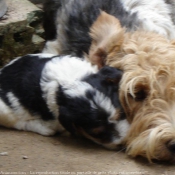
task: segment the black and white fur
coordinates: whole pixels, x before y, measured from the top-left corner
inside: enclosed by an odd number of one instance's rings
[[[48,40],[44,49],[43,52],[47,53],[62,54],[70,54],[75,55],[81,57],[85,52],[87,55],[91,44],[91,39],[89,33],[90,28],[93,23],[99,15],[101,10],[106,12],[118,18],[122,26],[126,28],[129,32],[137,30],[152,31],[164,35],[168,39],[175,39],[175,9],[174,11],[175,4],[174,0],[152,0],[154,1],[146,0],[65,0],[45,0],[44,9],[45,13],[44,22],[44,27],[46,34],[46,40]]]
[[[32,55],[27,55],[16,59],[12,61],[0,70],[0,125],[20,130],[31,131],[47,136],[52,135],[58,132],[62,132],[66,130],[73,134],[77,133],[77,132],[94,141],[106,147],[115,149],[121,142],[126,135],[129,128],[129,126],[122,108],[119,102],[117,93],[118,89],[118,84],[122,75],[121,71],[107,66],[98,71],[96,66],[92,66],[86,59],[80,59],[76,57],[68,56],[54,56],[50,54],[36,54]]]
[[[90,28],[93,23],[99,15],[101,10],[105,11],[110,14],[118,18],[123,26],[132,30],[136,30],[137,26],[139,25],[136,13],[131,14],[124,9],[122,3],[118,0],[69,0],[65,1],[55,0],[46,0],[44,7],[45,14],[44,19],[44,27],[46,34],[46,40],[52,40],[57,39],[54,41],[47,43],[45,48],[43,52],[47,53],[51,53],[58,54],[58,53],[65,54],[71,54],[80,57],[85,53],[88,53],[89,48],[91,44],[91,39],[89,35]]]

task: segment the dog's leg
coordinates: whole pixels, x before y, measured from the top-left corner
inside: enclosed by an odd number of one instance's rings
[[[0,98],[0,125],[3,126],[10,128],[14,128],[19,130],[30,131],[38,133],[46,136],[53,135],[57,132],[61,132],[65,130],[64,129],[59,123],[57,118],[50,120],[45,121],[39,116],[30,114],[19,102],[18,99],[13,96],[13,94],[9,93],[8,96],[9,97],[10,95],[11,99],[10,103],[9,105],[2,100]]]
[[[1,100],[0,101],[0,108],[1,106],[0,113],[0,125],[3,126],[10,128],[14,128],[19,130],[30,131],[38,133],[46,136],[53,135],[57,132],[61,132],[64,131],[63,127],[61,126],[57,120],[55,120],[45,121],[40,118],[39,118],[36,116],[32,116],[24,109],[18,109],[18,111],[14,112],[14,109],[12,109],[8,106]]]
[[[12,114],[13,114],[13,112],[10,108],[10,107],[5,104],[1,99],[0,101],[0,125],[3,126],[11,128],[14,128],[14,126],[17,120]]]
[[[20,120],[16,122],[15,127],[16,129],[21,130],[30,131],[41,134],[41,135],[48,136],[56,134],[58,132],[63,132],[64,130],[59,123],[58,120],[55,120],[45,121],[39,118],[38,119],[34,118],[26,120]]]

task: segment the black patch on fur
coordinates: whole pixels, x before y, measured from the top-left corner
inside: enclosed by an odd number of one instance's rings
[[[59,0],[45,0],[43,8],[44,12],[45,10],[44,17],[43,25],[45,32],[45,39],[48,40],[52,40],[56,38],[56,20],[57,14],[61,7],[61,1]]]
[[[111,123],[108,122],[109,114],[103,109],[96,104],[95,103],[96,107],[95,109],[91,107],[90,100],[95,101],[93,100],[94,94],[92,91],[88,91],[86,97],[81,96],[79,97],[72,97],[64,93],[64,88],[60,86],[59,88],[57,101],[59,106],[60,106],[59,111],[60,115],[59,116],[59,120],[60,122],[70,133],[75,134],[77,130],[82,129],[87,133],[93,137],[100,140],[101,142],[106,143],[111,142],[114,135],[114,134],[118,135],[118,133],[115,129],[115,125]],[[93,129],[97,129],[99,128],[102,127],[102,131],[101,129],[100,132],[94,132]]]
[[[88,83],[94,88],[101,92],[111,99],[112,104],[116,107],[114,108],[119,108],[120,110],[120,120],[126,119],[126,116],[122,107],[119,100],[119,92],[118,94],[119,88],[119,82],[122,76],[122,71],[118,69],[112,67],[106,66],[105,66],[96,74],[92,74],[84,78],[83,81],[87,82]],[[91,95],[87,93],[87,96]],[[92,98],[91,96],[90,98]]]
[[[83,81],[87,82],[88,83],[93,87],[97,89],[97,90],[101,92],[111,99],[112,103],[116,108],[121,106],[120,105],[118,94],[118,85],[120,80],[122,76],[122,71],[118,70],[118,69],[107,66],[105,66],[96,74],[92,74],[84,78],[83,77]],[[117,81],[116,83],[114,82]]]
[[[38,56],[28,55],[21,58],[10,65],[7,65],[9,66],[3,68],[0,75],[0,86],[3,93],[0,94],[2,99],[9,105],[9,103],[6,98],[3,97],[9,92],[12,92],[18,99],[22,106],[24,106],[29,112],[33,114],[39,115],[43,118],[41,119],[47,120],[54,119],[53,115],[52,114],[49,110],[47,106],[47,105],[42,97],[42,91],[41,93],[40,83],[41,73],[45,65],[50,59],[51,58],[47,58],[41,59]]]
[[[6,93],[4,93],[1,89],[0,91],[0,98],[7,106],[11,106],[11,104],[8,99],[6,95]]]

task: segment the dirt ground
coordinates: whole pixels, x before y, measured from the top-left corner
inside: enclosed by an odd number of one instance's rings
[[[65,175],[69,174],[78,175],[115,175],[119,174],[124,175],[175,175],[175,165],[155,164],[151,164],[146,161],[142,159],[132,159],[127,156],[124,152],[120,152],[112,151],[105,149],[100,146],[93,143],[91,141],[80,138],[75,138],[68,135],[62,136],[46,137],[33,133],[21,131],[12,130],[4,128],[0,128],[0,153],[8,152],[8,155],[0,155],[0,174],[15,174],[19,175],[24,174],[38,174],[42,175],[49,174],[56,174]]]

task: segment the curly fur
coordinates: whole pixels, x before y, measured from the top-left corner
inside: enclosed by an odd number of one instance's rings
[[[120,83],[120,100],[124,109],[127,114],[127,117],[131,124],[131,128],[128,135],[125,140],[128,154],[134,157],[140,155],[146,157],[151,161],[153,159],[174,161],[175,151],[175,116],[174,118],[175,107],[175,44],[162,36],[152,32],[139,31],[128,33],[119,25],[119,21],[112,16],[102,12],[101,14],[91,28],[91,35],[93,40],[89,56],[93,63],[102,67],[103,63],[111,66],[119,68],[124,71],[124,73]],[[111,33],[112,28],[118,26],[116,31]],[[107,35],[101,35],[104,31]]]

